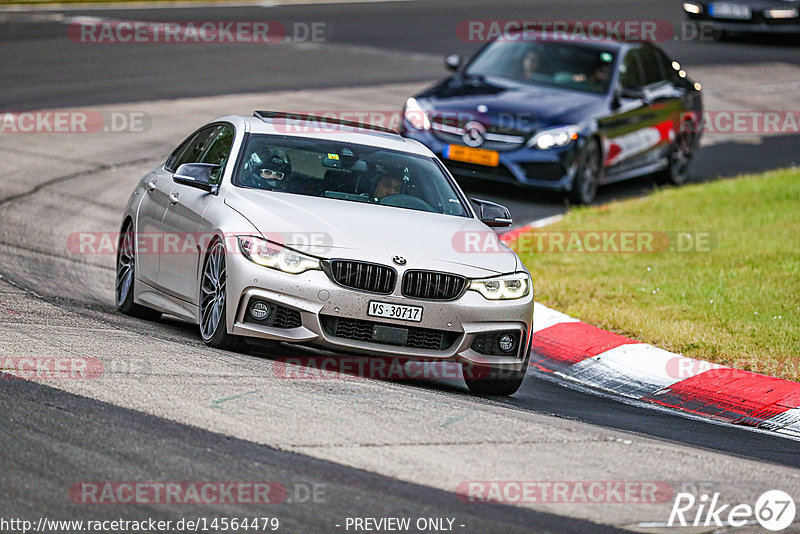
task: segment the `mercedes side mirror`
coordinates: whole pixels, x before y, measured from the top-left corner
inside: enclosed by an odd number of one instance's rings
[[[446,56],[444,62],[447,69],[452,71],[456,71],[461,65],[462,59],[459,54],[451,54]]]

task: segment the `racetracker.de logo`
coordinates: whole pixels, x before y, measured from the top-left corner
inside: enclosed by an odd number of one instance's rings
[[[464,481],[459,484],[456,491],[458,498],[464,502],[473,503],[495,502],[494,503],[596,504],[632,504],[665,503],[671,501],[674,494],[673,486],[663,481]]]
[[[71,379],[78,380],[95,379],[101,377],[104,372],[104,364],[100,359],[92,357],[58,356],[0,356],[0,377],[11,379],[16,378],[30,380],[67,380]]]
[[[701,132],[706,135],[732,135],[736,134],[749,135],[767,135],[800,134],[800,111],[794,110],[719,110],[715,111],[705,111],[699,120],[694,112],[684,112],[681,122],[689,126],[696,132]]]
[[[619,41],[649,41],[653,42],[673,40],[677,34],[673,25],[667,21],[653,20],[605,20],[599,19],[587,20],[492,20],[463,20],[457,25],[456,32],[459,39],[464,42],[488,42],[500,39],[506,41],[531,41],[554,40],[571,41],[580,40],[599,41],[611,39]]]
[[[500,242],[509,243],[517,253],[566,253],[647,254],[671,252],[685,253],[694,252],[711,252],[716,246],[716,236],[713,232],[703,231],[655,231],[633,230],[562,231],[556,230],[536,230],[521,233],[513,231],[499,237],[491,230],[484,231],[461,231],[454,234],[451,243],[454,250],[460,253],[501,253],[505,251]]]
[[[76,504],[154,504],[162,505],[195,504],[213,505],[218,504],[239,504],[258,505],[283,503],[287,497],[287,489],[282,483],[272,482],[144,482],[139,481],[121,482],[105,482],[78,482],[69,487],[69,498]]]
[[[428,380],[457,379],[462,376],[461,366],[455,362],[439,361],[406,361],[395,358],[324,357],[310,357],[287,357],[276,360],[273,364],[273,373],[278,379],[313,380],[331,380],[357,378],[364,378],[380,380]]]
[[[272,44],[286,42],[324,42],[329,29],[328,24],[323,22],[296,22],[288,25],[275,20],[261,21],[137,21],[97,19],[92,17],[78,17],[68,27],[68,36],[73,42],[95,44],[121,43],[132,44],[162,43],[183,44],[191,43],[204,44],[220,43],[241,44]]]
[[[70,134],[115,133],[141,133],[150,129],[152,121],[148,113],[137,111],[130,112],[116,111],[68,110],[12,112],[0,112],[0,134],[22,134],[45,133]]]

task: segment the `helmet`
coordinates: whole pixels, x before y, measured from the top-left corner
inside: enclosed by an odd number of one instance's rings
[[[291,165],[288,156],[284,150],[273,147],[266,147],[254,150],[247,162],[247,171],[242,178],[243,185],[265,189],[285,189],[286,184],[291,174]]]

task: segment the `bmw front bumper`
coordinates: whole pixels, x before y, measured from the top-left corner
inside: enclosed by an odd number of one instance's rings
[[[240,254],[229,254],[227,264],[227,292],[226,315],[228,332],[234,335],[318,346],[329,350],[437,361],[449,361],[515,371],[522,369],[526,362],[530,344],[533,315],[533,291],[521,299],[493,301],[487,299],[477,292],[468,290],[457,299],[448,301],[421,300],[401,296],[399,286],[390,295],[376,294],[343,287],[337,284],[323,271],[311,270],[296,276],[255,264]],[[421,322],[414,322],[374,317],[366,314],[370,301],[423,307]],[[370,338],[369,333],[374,324],[404,330],[415,343],[386,342]],[[250,308],[257,300],[265,303],[273,313],[280,314],[279,322],[257,321],[250,315]],[[487,349],[492,338],[509,332],[515,338],[515,347],[507,353]],[[351,324],[343,331],[334,327],[341,323]],[[354,327],[361,335],[351,335]]]

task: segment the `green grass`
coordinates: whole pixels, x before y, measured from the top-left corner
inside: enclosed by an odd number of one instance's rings
[[[544,247],[545,251],[531,251],[538,234],[521,236],[516,245],[520,255],[533,274],[536,300],[587,322],[686,356],[793,380],[800,380],[800,170],[784,170],[710,183],[661,190],[648,197],[614,203],[607,206],[575,209],[560,222],[539,231],[551,238],[555,233],[581,231],[683,231],[712,236],[712,245],[704,251],[639,253],[609,253],[551,252],[560,248]]]

